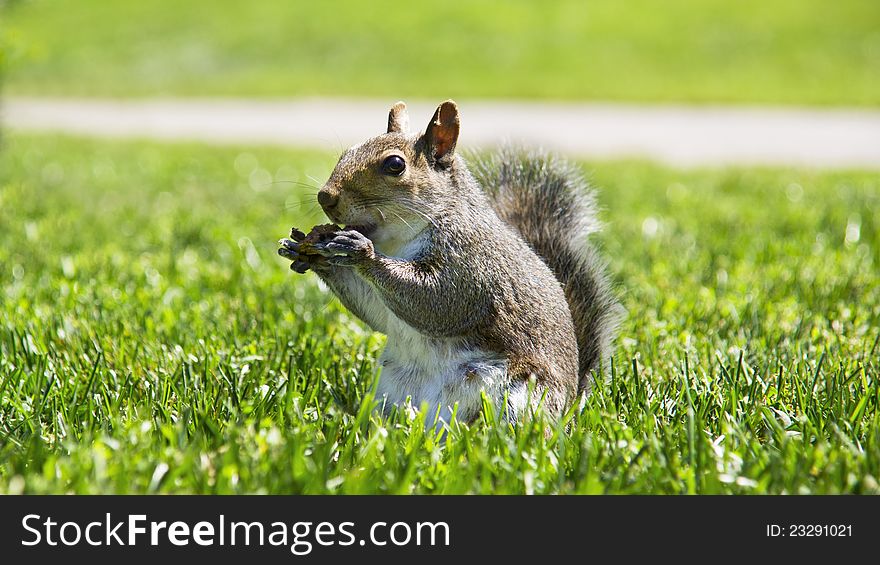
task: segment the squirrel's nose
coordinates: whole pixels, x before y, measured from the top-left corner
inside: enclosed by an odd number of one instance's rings
[[[320,190],[317,195],[318,203],[325,209],[331,209],[335,207],[338,203],[339,199],[337,195],[332,194],[328,191],[324,190]]]

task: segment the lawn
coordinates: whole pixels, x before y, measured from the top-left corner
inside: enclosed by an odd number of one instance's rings
[[[384,0],[367,4],[352,0],[338,2],[198,0],[152,0],[148,2],[108,2],[104,0],[26,0],[14,2],[0,24],[0,56],[5,44],[11,70],[5,89],[15,95],[94,96],[152,96],[157,95],[286,97],[320,95],[393,98],[518,98],[655,102],[745,103],[880,106],[880,4],[875,0],[739,0],[671,0],[661,3],[648,0],[566,0],[539,2],[490,0],[435,3],[421,7]]]
[[[492,413],[473,426],[455,426],[444,444],[423,431],[423,417],[383,419],[369,411],[373,369],[383,339],[349,316],[311,276],[295,276],[275,253],[275,241],[292,226],[321,221],[304,185],[325,178],[333,164],[333,155],[253,147],[237,149],[12,135],[0,157],[0,492],[53,493],[246,493],[877,493],[880,464],[880,285],[880,179],[876,174],[775,169],[675,170],[638,162],[583,163],[600,190],[607,228],[601,240],[629,314],[618,341],[612,373],[567,425],[545,438],[540,423],[515,429],[493,423]]]

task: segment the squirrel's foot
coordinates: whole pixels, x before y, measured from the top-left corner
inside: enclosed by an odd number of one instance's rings
[[[315,250],[326,259],[329,264],[341,266],[352,266],[375,257],[375,251],[372,241],[361,233],[355,230],[338,231],[332,238],[315,246]]]

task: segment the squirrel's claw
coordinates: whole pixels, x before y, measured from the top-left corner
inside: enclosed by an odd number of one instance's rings
[[[282,246],[278,249],[277,253],[281,256],[286,258],[290,260],[294,260],[298,258],[299,254],[297,250]]]
[[[306,273],[309,269],[311,265],[307,261],[295,260],[291,263],[290,268],[291,270],[300,274]]]
[[[296,251],[298,252],[300,249],[300,243],[294,240],[286,238],[282,238],[277,243],[282,247],[280,248]]]

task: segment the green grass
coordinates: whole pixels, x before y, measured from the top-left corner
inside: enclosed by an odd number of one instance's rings
[[[0,44],[6,43],[13,66],[5,88],[12,94],[80,96],[150,96],[154,95],[287,97],[304,95],[369,96],[391,99],[423,97],[432,99],[485,97],[656,102],[709,102],[878,106],[880,99],[880,6],[876,0],[741,0],[669,0],[661,4],[650,0],[458,1],[413,5],[388,0],[368,3],[351,0],[337,2],[198,0],[185,1],[109,2],[102,0],[23,0],[7,13]]]
[[[584,165],[599,186],[608,226],[601,239],[629,313],[618,343],[613,372],[564,429],[545,437],[540,424],[513,429],[484,422],[454,428],[445,444],[424,433],[422,417],[381,419],[369,410],[371,376],[383,337],[369,333],[322,290],[311,275],[297,277],[275,253],[275,240],[291,227],[319,221],[314,208],[298,206],[307,193],[298,183],[325,177],[334,161],[331,155],[256,148],[232,149],[39,137],[10,137],[0,161],[0,492],[397,493],[880,493],[880,363],[880,179],[876,174],[772,169],[676,170],[629,162]]]

